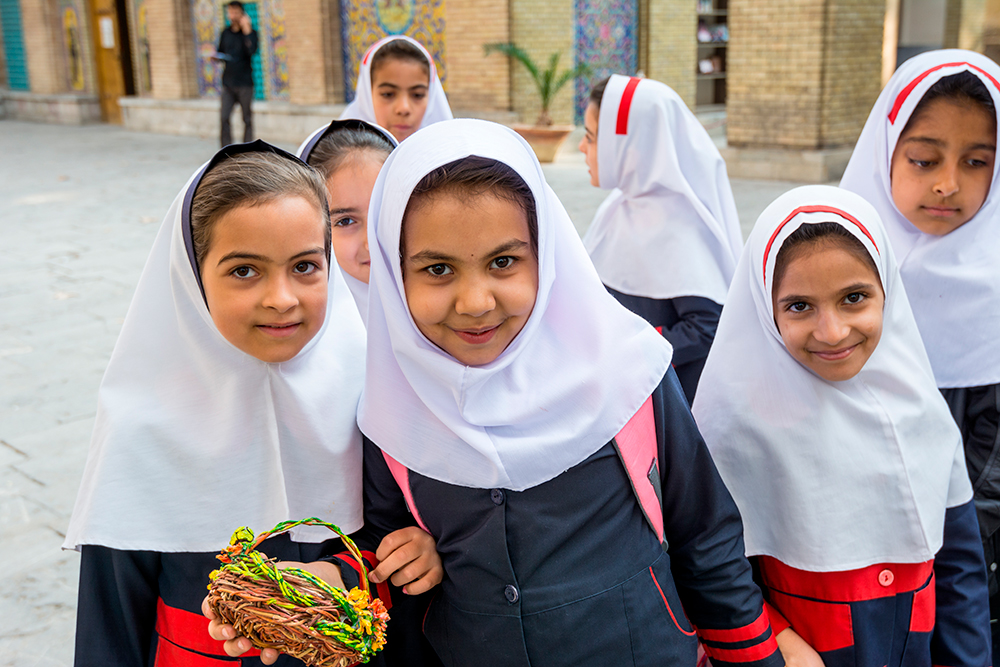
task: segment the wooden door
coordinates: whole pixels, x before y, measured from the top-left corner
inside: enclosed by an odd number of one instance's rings
[[[118,98],[127,94],[124,62],[129,56],[127,45],[122,43],[123,29],[126,24],[124,17],[119,15],[117,0],[90,0],[91,15],[93,23],[93,40],[101,110],[103,119],[108,123],[122,124],[122,117]]]

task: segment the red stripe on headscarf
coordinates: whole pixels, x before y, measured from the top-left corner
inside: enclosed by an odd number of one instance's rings
[[[992,76],[987,72],[981,68],[966,62],[954,62],[938,65],[928,70],[919,75],[908,84],[900,93],[897,97],[888,117],[890,124],[894,124],[896,118],[902,106],[909,95],[918,84],[930,74],[938,70],[950,67],[967,66],[975,70],[985,76],[993,83],[994,87],[1000,90],[1000,83]]]
[[[631,77],[624,90],[619,107],[618,112],[616,128],[616,134],[621,135],[627,134],[629,112],[635,90],[641,79],[635,77]]]
[[[820,206],[805,206],[797,208],[786,217],[773,233],[766,246],[763,261],[763,275],[766,286],[766,266],[770,250],[777,236],[783,227],[796,216],[802,213],[830,213],[835,214],[855,224],[860,230],[872,243],[878,253],[880,252],[873,238],[866,228],[856,218],[841,210],[833,207],[818,205]]]

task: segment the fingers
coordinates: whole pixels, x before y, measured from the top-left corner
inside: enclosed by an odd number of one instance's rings
[[[409,527],[387,535],[379,546],[376,555],[381,562],[369,575],[369,580],[378,583],[389,579],[394,585],[402,587],[406,594],[418,594],[429,590],[443,580],[443,570],[433,537],[417,527]]]

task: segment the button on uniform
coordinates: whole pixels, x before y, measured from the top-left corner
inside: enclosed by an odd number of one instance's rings
[[[490,496],[493,503],[498,506],[504,503],[504,494],[502,490],[498,489],[494,489],[490,491]]]
[[[510,604],[513,604],[517,602],[519,598],[519,592],[517,588],[513,585],[506,585],[504,591],[505,597]]]
[[[880,572],[878,576],[878,581],[881,586],[887,587],[893,584],[894,578],[894,574],[889,569],[885,569]]]

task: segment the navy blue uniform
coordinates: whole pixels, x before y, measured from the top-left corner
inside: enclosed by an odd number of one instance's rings
[[[991,660],[988,607],[984,592],[983,562],[973,504],[969,503],[946,512],[944,543],[933,561],[913,564],[879,564],[853,571],[817,573],[794,569],[769,556],[756,558],[758,575],[766,595],[773,631],[777,633],[790,626],[820,653],[826,667],[930,667],[937,664],[952,667],[989,667]]]
[[[668,299],[655,299],[624,294],[606,286],[609,292],[624,306],[650,323],[670,342],[673,348],[672,362],[689,404],[693,402],[696,389],[716,332],[723,306],[707,298],[691,296]]]
[[[675,373],[670,370],[652,397],[662,484],[664,525],[669,547],[666,553],[646,522],[619,457],[611,443],[553,480],[520,492],[503,489],[475,489],[440,482],[410,471],[412,501],[435,539],[446,575],[422,623],[427,637],[445,665],[486,667],[618,665],[694,665],[699,634],[715,665],[738,664],[769,666],[783,664],[762,607],[762,599],[745,558],[740,516],[711,459],[683,397]],[[404,498],[376,444],[365,439],[366,528],[384,534],[413,523]]]

